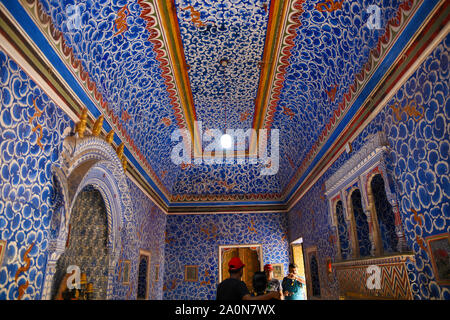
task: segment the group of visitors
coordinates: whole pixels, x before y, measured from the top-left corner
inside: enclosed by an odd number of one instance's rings
[[[253,292],[249,291],[245,282],[241,281],[243,274],[243,270],[245,266],[239,257],[234,257],[228,262],[230,277],[219,284],[217,290],[217,300],[269,300],[273,299],[282,300],[302,300],[302,288],[304,284],[304,280],[297,275],[297,266],[292,263],[289,266],[289,274],[281,281],[273,277],[273,266],[269,264],[264,265],[264,272],[255,272],[253,279]]]

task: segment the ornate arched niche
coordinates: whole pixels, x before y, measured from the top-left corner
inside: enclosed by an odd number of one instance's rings
[[[359,186],[353,186],[347,191],[346,191],[348,207],[350,208],[349,212],[351,213],[351,224],[353,233],[354,243],[356,244],[354,247],[354,257],[366,257],[374,255],[374,232],[373,225],[371,222],[371,217],[369,212],[364,206],[361,192]]]
[[[372,191],[370,184],[373,178],[376,174],[380,174],[383,179],[385,187],[386,197],[393,209],[395,216],[396,232],[399,238],[398,251],[406,251],[404,240],[403,230],[399,213],[397,200],[395,194],[394,185],[390,179],[386,167],[386,162],[389,150],[389,146],[386,138],[383,132],[379,132],[366,138],[364,145],[349,159],[325,182],[326,190],[325,195],[327,196],[330,209],[330,220],[335,227],[338,228],[338,221],[334,207],[338,198],[343,200],[346,221],[349,228],[350,241],[353,252],[353,257],[357,259],[358,255],[355,251],[357,244],[355,225],[354,220],[352,216],[353,212],[350,196],[356,187],[361,193],[362,208],[368,220],[369,226],[369,234],[372,244],[371,256],[378,256],[383,254],[383,245],[379,229],[378,218]],[[340,234],[336,234],[337,238]]]
[[[367,195],[368,208],[373,216],[374,224],[378,233],[378,240],[377,247],[379,248],[378,253],[379,255],[397,252],[405,252],[410,250],[407,246],[397,201],[395,196],[392,192],[388,183],[386,168],[379,164],[367,172],[363,178],[365,188]],[[386,239],[387,234],[391,234],[390,239]],[[384,225],[379,222],[385,222]],[[391,243],[387,245],[386,241]],[[391,229],[386,231],[386,228]]]
[[[108,266],[110,258],[107,245],[108,240],[106,204],[102,195],[98,189],[91,185],[87,185],[76,197],[70,214],[69,235],[66,244],[65,250],[59,258],[56,267],[56,271],[53,280],[52,299],[59,299],[64,298],[62,291],[64,287],[64,278],[69,267],[75,265],[79,267],[81,272],[86,275],[86,283],[91,283],[93,290],[89,294],[89,299],[106,299],[107,286],[108,280]]]
[[[331,268],[335,271],[339,286],[340,296],[348,298],[370,298],[375,296],[388,298],[399,297],[407,299],[411,298],[410,286],[407,269],[407,261],[414,261],[414,255],[406,250],[401,219],[398,210],[395,188],[391,174],[387,169],[387,162],[389,151],[389,146],[382,131],[366,138],[364,145],[347,160],[325,183],[326,190],[325,194],[329,202],[330,221],[337,227],[339,223],[337,216],[336,204],[342,200],[345,221],[349,228],[349,242],[352,250],[350,259],[345,260],[338,254]],[[396,252],[384,252],[382,234],[380,233],[379,216],[387,213],[380,210],[380,201],[391,216],[388,223],[395,221],[395,230],[398,240]],[[368,229],[371,246],[370,255],[362,257],[360,253],[355,223],[354,203],[358,203],[359,217],[363,216],[367,217]],[[381,270],[381,290],[373,290],[362,284],[360,279],[365,279],[369,266],[377,265]],[[401,282],[396,278],[401,274]],[[408,290],[403,288],[408,282]],[[377,190],[374,194],[373,185]]]
[[[340,191],[331,199],[329,199],[330,215],[331,224],[334,228],[336,233],[337,256],[337,260],[343,260],[347,259],[351,257],[352,247],[351,238],[349,235],[349,229],[350,223],[346,213],[345,207],[345,201],[342,196]]]
[[[57,261],[65,250],[69,227],[70,216],[77,196],[85,187],[90,186],[99,191],[105,204],[107,220],[107,248],[109,260],[108,267],[108,279],[106,299],[119,298],[126,298],[114,295],[113,288],[123,285],[115,275],[115,269],[118,263],[122,258],[124,241],[132,248],[136,248],[133,244],[137,243],[134,217],[132,213],[132,205],[122,162],[111,145],[103,139],[95,136],[88,136],[80,138],[77,134],[65,138],[62,152],[60,156],[60,166],[53,166],[54,186],[54,203],[50,234],[47,266],[42,299],[51,299],[52,290]],[[137,270],[138,250],[127,253],[127,259],[132,260],[131,272]],[[128,236],[124,240],[124,235]]]

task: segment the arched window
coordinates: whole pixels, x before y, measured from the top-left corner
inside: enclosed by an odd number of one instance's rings
[[[347,225],[344,216],[343,208],[343,204],[341,200],[339,200],[336,204],[336,213],[338,229],[338,233],[340,246],[340,250],[342,259],[346,259],[349,257],[350,249],[349,242]]]
[[[312,295],[316,297],[320,297],[320,285],[318,267],[318,263],[315,254],[311,254],[310,257],[310,267],[311,277]]]
[[[394,213],[392,207],[387,198],[383,177],[379,173],[372,178],[371,184],[370,184],[373,196],[381,238],[383,244],[383,248],[384,252],[397,252],[398,237],[396,233],[395,226],[395,220]]]
[[[371,251],[371,243],[369,235],[369,227],[367,217],[364,212],[362,205],[361,193],[359,189],[357,189],[352,192],[351,196],[351,200],[353,211],[357,236],[358,240],[359,250],[360,257],[369,256]]]

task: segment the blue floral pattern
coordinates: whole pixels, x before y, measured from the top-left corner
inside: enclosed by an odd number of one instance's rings
[[[197,116],[206,128],[226,129],[225,124],[231,129],[252,127],[254,103],[258,87],[260,71],[259,63],[262,59],[268,18],[268,8],[264,9],[265,0],[246,0],[215,2],[176,0],[175,4],[187,63],[190,67],[188,72]],[[220,64],[221,59],[228,59],[228,65],[224,68]],[[195,10],[199,15],[199,23],[195,23]],[[240,116],[246,113],[250,114],[242,122]]]
[[[50,227],[54,207],[59,200],[52,196],[54,190],[51,166],[58,163],[62,144],[63,134],[67,127],[72,127],[73,123],[27,75],[10,57],[0,50],[0,93],[2,104],[0,115],[0,150],[1,154],[0,175],[1,200],[0,205],[0,239],[8,241],[3,264],[0,268],[0,300],[8,299],[13,300],[19,298],[18,287],[29,283],[21,299],[40,299],[47,259],[48,241],[51,232]],[[14,279],[19,268],[25,266],[24,255],[32,244],[31,250],[27,256],[30,260],[30,266],[27,271],[18,273],[17,283]]]
[[[165,254],[165,271],[164,282],[165,286],[164,299],[184,299],[188,300],[197,299],[215,299],[218,282],[218,245],[255,244],[261,244],[263,251],[263,263],[282,263],[284,271],[288,271],[289,257],[289,249],[287,237],[287,222],[286,215],[281,213],[256,213],[254,214],[240,214],[170,215],[167,219],[167,232]],[[184,265],[199,265],[199,282],[184,282]]]
[[[428,299],[433,298],[450,299],[450,292],[448,288],[437,283],[425,239],[430,236],[450,232],[449,199],[450,195],[448,162],[449,156],[449,133],[447,129],[450,117],[450,105],[448,88],[449,76],[448,54],[450,45],[450,35],[445,38],[398,91],[386,106],[352,143],[353,151],[358,151],[364,143],[366,137],[379,131],[384,131],[388,139],[391,150],[387,166],[391,181],[390,188],[397,195],[403,227],[405,231],[408,245],[415,254],[416,262],[408,262],[409,278],[414,299]],[[320,279],[326,279],[325,261],[327,257],[335,257],[335,243],[328,241],[327,229],[334,233],[330,225],[329,212],[321,186],[352,154],[343,153],[289,213],[289,225],[290,239],[295,239],[301,236],[304,240],[304,246],[317,245]],[[398,114],[395,110],[402,110],[412,103],[418,105],[418,111],[423,111],[423,117],[414,118],[405,111]],[[336,280],[327,282],[331,292],[322,296],[335,299],[338,297],[337,286]],[[318,233],[312,232],[313,218],[315,225],[324,231]],[[307,208],[314,208],[314,215],[309,214]]]
[[[149,279],[149,299],[160,300],[163,298],[163,282],[162,280],[164,272],[164,245],[166,222],[166,214],[159,209],[131,180],[127,180],[130,190],[130,195],[133,200],[134,207],[133,211],[136,217],[138,241],[139,248],[150,252]],[[159,281],[155,281],[156,266],[159,266]]]
[[[369,3],[381,7],[380,29],[369,29],[366,25],[369,18],[367,11],[368,1],[344,1],[341,9],[330,12],[325,11],[319,12],[316,8],[316,4],[327,1],[317,1],[304,1],[302,5],[305,12],[300,17],[301,25],[298,29],[291,55],[273,124],[273,128],[278,128],[280,132],[280,152],[281,156],[279,178],[284,186],[288,183],[325,127],[329,122],[338,106],[354,81],[355,76],[369,59],[370,51],[377,45],[378,39],[384,35],[384,29],[390,19],[396,14],[400,1],[373,1]],[[292,120],[283,112],[285,108],[289,108],[295,114]],[[292,160],[292,164],[288,161],[288,157]]]
[[[172,146],[170,135],[177,128],[176,119],[171,108],[166,107],[171,103],[164,80],[161,76],[160,63],[155,59],[156,54],[153,50],[153,45],[148,41],[149,33],[145,27],[145,22],[140,16],[142,10],[137,1],[129,2],[121,0],[93,1],[75,1],[41,0],[42,5],[56,27],[64,33],[66,45],[73,49],[74,56],[81,61],[83,67],[89,74],[107,103],[148,161],[156,173],[167,172],[162,181],[166,188],[170,190],[172,181],[180,169],[170,161],[164,161],[160,159],[169,159]],[[114,36],[118,30],[115,25],[116,13],[127,4],[127,15],[126,20],[129,27],[121,34]],[[74,13],[70,9],[72,4],[76,4],[81,15],[81,28],[68,30],[70,15]],[[170,125],[166,126],[162,121],[163,117],[170,120]]]
[[[371,52],[384,34],[384,28],[397,12],[400,1],[372,1],[381,8],[380,29],[369,29],[366,25],[369,18],[366,1],[344,1],[341,8],[331,12],[317,10],[319,1],[304,1],[294,43],[272,127],[280,129],[280,170],[276,176],[259,176],[259,166],[224,165],[213,167],[204,164],[200,169],[183,171],[168,160],[174,144],[170,140],[170,134],[177,128],[175,116],[169,107],[170,99],[153,46],[148,40],[150,34],[141,15],[142,10],[137,1],[112,0],[79,2],[50,0],[41,0],[43,7],[59,30],[64,33],[67,46],[71,48],[98,87],[105,100],[162,181],[167,190],[174,195],[219,195],[225,192],[238,198],[243,194],[272,195],[276,197],[284,190],[320,133],[329,121],[357,74],[368,60]],[[197,118],[208,128],[251,128],[253,123],[254,101],[257,95],[261,63],[267,63],[262,60],[271,1],[255,1],[243,0],[216,2],[176,0],[174,6],[180,31]],[[73,3],[80,7],[82,29],[68,30],[70,14],[67,7]],[[126,30],[117,36],[116,17],[126,4]],[[238,187],[225,190],[213,182],[220,175],[227,175],[230,184],[236,183]],[[229,60],[228,67],[222,67],[219,61],[224,58]],[[201,183],[193,184],[188,182],[201,177]],[[335,90],[333,99],[326,93]],[[124,121],[124,112],[130,117]],[[198,175],[199,170],[207,174]],[[286,108],[292,111],[285,113]]]

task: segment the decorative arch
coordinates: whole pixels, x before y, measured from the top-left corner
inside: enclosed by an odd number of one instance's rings
[[[82,138],[75,136],[67,136],[63,143],[63,149],[60,156],[61,162],[59,167],[55,165],[53,171],[57,187],[55,191],[59,193],[64,203],[63,209],[54,212],[62,216],[54,221],[59,223],[58,233],[50,239],[46,274],[44,282],[43,299],[50,299],[53,280],[56,269],[56,264],[59,258],[64,251],[69,229],[70,214],[77,196],[86,186],[91,185],[100,192],[105,203],[107,214],[108,241],[107,245],[109,257],[107,299],[113,299],[113,290],[116,285],[121,285],[116,278],[114,272],[123,250],[124,234],[128,237],[126,241],[128,246],[135,248],[137,247],[132,245],[137,243],[134,217],[132,213],[132,206],[127,183],[122,164],[115,151],[105,140],[94,136],[89,136]],[[138,253],[137,249],[130,253],[128,259],[132,260],[131,272],[137,270],[137,259]]]
[[[52,170],[53,182],[52,203],[53,211],[51,223],[50,228],[50,235],[49,250],[53,252],[57,251],[58,245],[58,240],[65,240],[60,238],[61,232],[65,227],[68,216],[70,209],[70,205],[68,202],[67,185],[63,173],[59,167],[53,167]]]
[[[384,163],[381,163],[370,170],[365,177],[365,187],[367,195],[368,207],[373,217],[374,226],[377,228],[378,237],[377,242],[378,253],[383,255],[383,246],[380,229],[378,221],[378,214],[375,205],[374,195],[371,184],[375,176],[379,175],[382,177],[384,184],[384,189],[387,200],[392,207],[393,214],[394,216],[395,230],[398,240],[396,251],[399,252],[404,252],[409,251],[406,241],[401,219],[397,197],[392,191],[391,185],[389,179]]]
[[[374,246],[373,239],[371,219],[370,214],[365,210],[364,205],[363,194],[359,185],[350,187],[346,192],[347,197],[346,198],[349,210],[352,237],[354,241],[352,242],[353,246],[353,253],[354,257],[360,257],[361,255],[360,237],[358,235],[358,228],[355,214],[355,210],[352,198],[355,192],[359,192],[361,197],[360,201],[362,214],[366,219],[368,226],[368,231],[360,235],[363,236],[367,235],[370,245],[369,252],[367,256],[373,255]]]
[[[353,212],[353,206],[351,200],[351,194],[352,194],[354,190],[358,189],[358,187],[357,186],[353,186],[345,191],[343,191],[343,197],[345,204],[347,216],[349,224],[349,237],[351,240],[351,250],[353,258],[355,258],[359,256],[359,249],[358,238],[356,232],[356,225]]]
[[[336,223],[338,238],[338,254],[340,259],[348,259],[350,256],[350,247],[351,245],[349,239],[349,235],[347,223],[345,218],[344,207],[343,201],[339,198],[334,202],[333,206],[334,213],[336,217]]]
[[[373,171],[369,177],[366,184],[369,205],[369,209],[372,215],[372,221],[375,227],[376,233],[376,241],[377,253],[380,255],[385,252],[385,245],[391,249],[391,252],[399,252],[401,251],[399,230],[401,233],[401,229],[398,228],[399,223],[398,219],[395,215],[394,211],[394,207],[389,199],[386,181],[382,173],[378,171]],[[394,234],[396,238],[396,244],[394,245],[388,241],[388,243],[384,243],[383,238],[383,229],[381,228],[380,221],[383,217],[380,216],[379,208],[377,208],[376,203],[376,196],[373,189],[372,185],[373,181],[379,181],[381,178],[383,188],[386,205],[389,206],[388,211],[389,217],[385,217],[394,220],[383,228],[394,228]],[[389,233],[386,229],[385,231]]]

